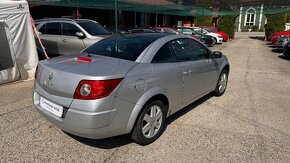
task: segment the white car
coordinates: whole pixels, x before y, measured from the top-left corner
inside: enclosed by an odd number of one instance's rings
[[[215,43],[222,43],[223,41],[223,37],[219,34],[215,33],[211,33],[201,28],[197,27],[193,27],[194,31],[202,35],[205,35],[212,36],[215,40],[214,39]]]

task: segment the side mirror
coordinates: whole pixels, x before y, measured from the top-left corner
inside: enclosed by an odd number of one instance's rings
[[[213,53],[213,57],[216,58],[221,58],[223,54],[221,53],[223,52],[218,51],[214,51]]]
[[[77,37],[82,39],[86,37],[85,36],[83,32],[76,32],[75,34]]]

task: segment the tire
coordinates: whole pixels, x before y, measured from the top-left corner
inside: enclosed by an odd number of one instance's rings
[[[218,79],[216,87],[213,93],[214,93],[215,96],[222,96],[224,93],[226,89],[228,80],[228,72],[225,68],[221,73]]]
[[[140,145],[147,145],[153,142],[159,138],[162,134],[164,131],[166,127],[165,118],[166,120],[167,109],[164,105],[160,100],[156,100],[156,101],[151,102],[143,108],[141,113],[136,122],[131,134],[131,139],[135,142]]]

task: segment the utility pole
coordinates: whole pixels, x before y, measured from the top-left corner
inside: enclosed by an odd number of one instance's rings
[[[117,35],[118,31],[118,17],[117,4],[117,0],[115,0],[115,32]]]

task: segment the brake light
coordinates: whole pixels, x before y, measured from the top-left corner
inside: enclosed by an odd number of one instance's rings
[[[78,56],[79,57],[75,57],[75,60],[79,62],[89,62],[87,63],[92,62],[92,59],[90,58]]]
[[[38,71],[38,64],[35,70],[35,75],[34,73],[35,81],[37,79]]]
[[[122,80],[122,78],[118,78],[120,79],[102,80],[81,80],[78,85],[75,91],[74,96],[75,99],[90,100],[98,99],[103,98],[109,96],[114,89],[119,85]]]

